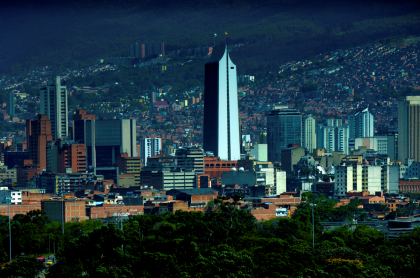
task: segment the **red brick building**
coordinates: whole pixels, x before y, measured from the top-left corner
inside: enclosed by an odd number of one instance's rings
[[[52,142],[51,125],[51,121],[49,120],[47,115],[38,115],[38,120],[26,120],[26,130],[27,144],[29,151],[29,158],[33,160],[33,164],[37,164],[40,169],[47,169],[47,154],[46,150],[47,142]]]
[[[420,181],[406,181],[400,180],[399,183],[399,191],[404,193],[408,192],[413,193],[420,193]]]
[[[29,181],[36,175],[37,175],[41,174],[41,170],[38,165],[34,164],[33,160],[31,159],[26,159],[21,162],[23,163],[16,167],[17,185],[17,186],[22,187],[26,187],[29,185]]]
[[[102,205],[104,206],[92,207],[87,206],[86,209],[86,215],[90,220],[101,219],[111,217],[117,217],[121,216],[121,212],[124,217],[126,217],[130,215],[137,215],[144,214],[144,206],[138,205],[140,206],[134,206],[114,205]]]
[[[86,204],[85,200],[69,199],[63,200],[65,201],[59,200],[45,200],[41,201],[41,207],[46,213],[52,221],[61,222],[62,220],[62,214],[64,218],[64,222],[74,222],[86,220]]]
[[[85,144],[78,144],[74,143],[72,144],[63,144],[59,150],[58,155],[58,171],[61,173],[66,173],[68,168],[71,168],[72,173],[86,173],[86,151]]]
[[[210,178],[221,178],[222,173],[231,171],[232,168],[237,168],[237,161],[221,161],[219,157],[206,157],[204,158],[205,170],[205,174],[210,176]]]
[[[31,204],[27,204],[11,205],[10,208],[10,215],[12,218],[17,214],[25,214],[30,211],[33,210],[37,210],[41,209],[41,203],[39,202],[35,202]],[[9,209],[8,205],[0,205],[0,214],[2,215],[9,216]]]

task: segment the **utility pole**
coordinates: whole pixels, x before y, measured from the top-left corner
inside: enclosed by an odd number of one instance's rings
[[[123,233],[123,220],[122,211],[122,207],[123,203],[121,201],[121,229]],[[123,245],[122,243],[122,250],[124,253]]]
[[[12,261],[12,256],[11,239],[11,227],[10,216],[11,218],[10,211],[10,205],[13,198],[10,196],[5,198],[8,202],[9,218],[9,248],[10,262],[11,265]]]
[[[314,212],[313,207],[317,205],[315,204],[311,203],[309,204],[312,208],[312,217],[313,231],[312,230],[313,236],[313,250],[314,248]]]

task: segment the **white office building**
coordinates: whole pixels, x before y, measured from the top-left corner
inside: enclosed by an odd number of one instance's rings
[[[231,61],[226,44],[214,47],[210,58],[205,65],[204,107],[203,143],[203,147],[206,152],[211,152],[222,160],[240,160],[240,150],[241,142],[239,126],[238,98],[237,89],[237,72],[236,65]]]
[[[363,109],[358,109],[349,114],[348,116],[349,134],[349,138],[357,138],[374,137],[374,119],[373,115],[369,112],[368,108],[361,108]]]
[[[143,166],[147,166],[147,162],[148,158],[156,155],[161,154],[160,153],[162,149],[162,145],[161,138],[143,138],[141,141],[140,146],[141,150],[141,158]]]
[[[8,188],[6,187],[1,187],[0,190],[0,204],[2,205],[9,204],[9,200],[5,198],[12,198],[10,204],[22,204],[22,196],[20,191],[14,190],[8,190]]]
[[[51,132],[53,140],[56,141],[60,138],[64,138],[68,137],[68,112],[67,91],[66,86],[61,86],[60,76],[56,76],[56,77],[48,79],[47,86],[40,89],[40,114],[48,116],[48,120],[51,120]]]
[[[420,162],[420,145],[419,141],[420,123],[420,96],[406,96],[404,101],[398,101],[398,161],[406,161],[408,158],[413,159],[418,162]]]
[[[315,119],[311,116],[313,115],[309,115],[305,117],[304,117],[302,121],[302,146],[308,150],[309,152],[313,152],[314,149],[316,149],[316,128]]]

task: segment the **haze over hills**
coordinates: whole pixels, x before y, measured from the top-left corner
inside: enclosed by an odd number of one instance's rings
[[[211,46],[213,42],[213,34],[218,33],[217,42],[224,42],[224,32],[229,32],[228,44],[244,43],[245,45],[232,53],[232,58],[237,63],[240,73],[251,70],[255,71],[277,63],[311,56],[329,50],[348,47],[353,45],[397,36],[420,35],[420,10],[416,1],[341,1],[278,0],[252,1],[247,0],[217,1],[202,0],[172,1],[163,0],[147,1],[122,0],[117,2],[113,1],[75,1],[60,0],[39,2],[23,1],[15,1],[0,10],[0,73],[18,73],[25,69],[48,65],[67,67],[75,67],[84,63],[92,63],[95,59],[107,56],[125,56],[128,44],[138,41],[160,40],[165,42],[167,51],[200,46]]]

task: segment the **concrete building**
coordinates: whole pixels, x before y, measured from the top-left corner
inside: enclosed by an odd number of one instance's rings
[[[398,161],[406,161],[409,157],[420,163],[420,143],[419,139],[420,125],[420,96],[406,96],[405,100],[398,102]]]
[[[51,122],[51,132],[53,140],[56,141],[60,138],[66,138],[69,136],[68,131],[68,112],[67,91],[66,86],[61,86],[61,79],[59,75],[53,78],[49,78],[47,82],[47,86],[40,89],[40,115],[46,115]]]
[[[344,154],[348,154],[349,152],[349,128],[347,125],[343,125],[343,126],[336,127],[334,132],[335,140],[335,146],[334,151],[339,152],[343,152]]]
[[[348,116],[349,138],[357,138],[374,137],[374,120],[373,115],[369,112],[368,108],[363,108],[352,111]]]
[[[255,144],[253,149],[250,150],[250,154],[254,157],[254,159],[258,161],[266,162],[268,161],[267,152],[267,144]]]
[[[302,120],[302,146],[311,152],[315,149],[316,149],[316,128],[315,119],[311,116],[313,115],[306,115]]]
[[[21,204],[22,204],[22,196],[20,191],[14,190],[8,190],[7,187],[0,187],[0,205],[9,204],[9,203],[14,205]],[[6,200],[6,198],[10,198],[9,197],[13,198],[10,200]]]
[[[38,120],[26,120],[26,130],[27,144],[29,151],[29,157],[33,162],[35,164],[39,165],[40,169],[46,169],[47,165],[47,154],[46,150],[47,142],[53,141],[53,138],[51,128],[51,120],[49,120],[47,115],[38,115]]]
[[[178,166],[186,171],[193,171],[198,174],[204,174],[204,152],[202,148],[195,146],[191,147],[181,147],[177,150],[175,155],[176,155]]]
[[[406,159],[405,163],[400,165],[399,166],[399,178],[402,179],[419,179],[420,177],[420,162],[418,162],[413,159]]]
[[[94,175],[87,173],[47,173],[45,172],[40,174],[39,179],[39,184],[40,188],[46,189],[46,192],[54,194],[75,192],[82,189],[82,187],[87,183],[87,179],[91,181],[95,179]]]
[[[325,149],[325,152],[329,153],[335,150],[335,138],[334,127],[322,125],[317,125],[316,130],[316,143],[317,149]]]
[[[258,142],[256,143],[261,144],[267,144],[267,133],[260,133],[258,136]]]
[[[134,182],[136,186],[140,186],[140,184],[141,162],[140,157],[129,157],[127,153],[123,153],[118,156],[116,160],[116,165],[117,163],[120,172],[123,172],[127,174],[133,174],[134,176]]]
[[[318,149],[325,149],[326,152],[329,153],[337,151],[343,152],[345,154],[349,154],[349,126],[345,125],[335,127],[322,125],[317,125],[316,134],[316,143]]]
[[[396,132],[388,132],[387,137],[387,153],[389,158],[394,161],[398,160],[398,133]]]
[[[306,152],[305,148],[301,147],[289,147],[291,148],[286,148],[281,150],[281,159],[282,163],[281,167],[283,171],[285,171],[289,173],[293,173],[294,167],[300,160],[305,154]]]
[[[234,168],[238,169],[237,163],[242,160],[234,161],[223,161],[218,157],[206,157],[204,158],[205,166],[205,174],[209,175],[211,179],[212,178],[220,178],[223,172],[227,172]]]
[[[1,167],[0,165],[0,183],[5,184],[9,184],[16,183],[17,181],[17,176],[16,169],[12,168],[13,169],[9,169],[6,165],[2,165]]]
[[[78,119],[74,121],[73,126],[74,140],[86,146],[86,156],[87,166],[92,168],[111,167],[115,164],[116,158],[122,153],[127,153],[129,157],[134,157],[138,156],[137,152],[136,133],[136,119],[121,119],[111,120],[107,119],[95,120]]]
[[[51,220],[59,223],[63,221],[66,222],[75,222],[82,221],[86,220],[86,209],[85,200],[79,200],[73,199],[75,200],[64,199],[66,200],[45,200],[41,201],[41,209],[43,209],[50,218]]]
[[[25,151],[24,152],[20,151],[18,152],[3,152],[3,159],[4,165],[11,169],[11,168],[15,168],[16,165],[20,165],[24,159],[29,159],[29,152]]]
[[[221,180],[222,187],[224,186],[234,188],[240,190],[246,191],[248,189],[251,191],[257,192],[259,190],[252,190],[252,188],[259,187],[265,188],[264,190],[260,190],[260,196],[273,195],[277,195],[282,193],[286,191],[286,173],[284,172],[276,171],[272,168],[266,168],[264,169],[260,168],[257,170],[249,171],[245,171],[241,167],[239,171],[232,169],[231,171],[222,173],[222,182]]]
[[[16,167],[17,179],[17,186],[22,187],[27,187],[29,186],[32,179],[37,176],[41,174],[41,170],[38,165],[34,163],[32,159],[26,159],[28,160],[23,160],[21,164]]]
[[[226,45],[220,45],[214,47],[210,58],[205,65],[204,108],[203,139],[203,147],[206,152],[213,152],[214,156],[220,157],[221,160],[240,160],[240,149],[241,143],[239,123],[237,84],[237,71],[236,66],[230,59]]]
[[[376,191],[381,191],[382,179],[382,169],[381,165],[364,165],[362,169],[362,191],[366,191],[370,192],[371,195],[374,195]]]
[[[384,154],[384,155],[388,154],[388,136],[375,136],[377,137],[365,138],[353,138],[349,139],[349,148],[358,149],[362,146],[366,147],[366,149],[371,149],[375,151],[379,154]]]
[[[149,158],[148,165],[143,167],[141,171],[140,180],[141,186],[160,190],[175,189],[190,189],[198,187],[197,173],[193,171],[187,171],[178,164],[178,159],[176,156],[160,154]],[[184,159],[183,163],[186,165]]]
[[[335,167],[334,187],[335,191],[334,198],[345,198],[346,192],[353,191],[361,192],[364,191],[370,192],[370,194],[375,194],[375,192],[380,191],[391,193],[398,193],[398,165],[369,165],[352,164],[348,165],[340,165]]]
[[[285,106],[274,106],[267,116],[267,134],[268,156],[268,161],[275,162],[281,162],[281,151],[286,148],[291,144],[296,144],[300,146],[302,145],[302,115],[299,111],[294,109],[290,109]]]
[[[352,165],[346,166],[348,165],[339,165],[335,167],[334,183],[335,181],[334,190],[335,192],[334,197],[337,199],[345,198],[347,191],[358,190],[353,188],[353,167]],[[359,188],[360,191],[363,188]]]
[[[398,165],[382,165],[381,170],[381,191],[394,194],[399,193],[399,170],[400,166]]]
[[[163,170],[152,171],[147,169],[143,169],[141,173],[141,185],[150,188],[161,190],[180,189],[190,189],[197,188],[197,177],[196,173],[192,172],[185,172],[181,170],[173,171],[161,171]]]
[[[147,162],[148,158],[154,156],[159,155],[162,150],[162,147],[161,138],[143,138],[140,143],[141,155],[141,159],[144,166],[147,166]]]
[[[342,123],[342,119],[340,118],[330,118],[328,119],[327,120],[327,126],[332,127],[338,127],[343,125]]]
[[[69,141],[59,140],[58,161],[58,172],[63,173],[85,173],[87,168],[86,167],[86,149],[84,144],[78,144],[73,141]]]

